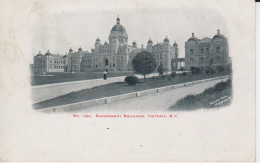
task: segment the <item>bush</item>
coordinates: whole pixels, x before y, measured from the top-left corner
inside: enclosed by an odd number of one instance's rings
[[[223,66],[218,66],[217,69],[218,72],[224,72],[225,71],[225,67]]]
[[[183,72],[183,76],[186,76],[186,72]]]
[[[175,78],[176,74],[176,72],[174,70],[171,74],[171,77],[174,78]]]
[[[135,76],[128,76],[126,77],[125,77],[124,81],[128,83],[128,85],[136,85],[138,82],[138,78]]]

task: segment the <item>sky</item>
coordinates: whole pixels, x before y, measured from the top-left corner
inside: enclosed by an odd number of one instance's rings
[[[128,3],[123,3],[119,1],[99,1],[100,3],[93,1],[64,1],[64,3],[45,6],[39,3],[35,4],[42,15],[33,22],[32,29],[32,50],[35,56],[40,50],[43,54],[49,49],[51,53],[64,55],[71,47],[75,52],[81,46],[84,51],[94,49],[94,42],[98,36],[103,44],[107,40],[111,29],[116,23],[116,19],[119,14],[121,24],[125,27],[128,35],[128,44],[130,44],[135,40],[140,48],[143,43],[145,48],[150,37],[154,44],[158,42],[162,42],[167,35],[172,45],[176,41],[179,47],[179,56],[184,57],[185,50],[184,47],[185,43],[191,36],[194,31],[196,38],[201,39],[205,37],[211,38],[217,33],[217,29],[228,38],[228,33],[223,16],[208,5],[189,3],[169,3],[170,1],[158,4],[149,3],[149,1],[124,1]]]

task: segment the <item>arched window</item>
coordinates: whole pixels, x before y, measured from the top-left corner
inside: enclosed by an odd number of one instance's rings
[[[105,59],[105,66],[108,66],[108,59]]]
[[[210,49],[206,48],[206,54],[209,54],[209,50]]]
[[[217,47],[217,53],[220,53],[220,47]]]
[[[201,63],[204,63],[204,59],[205,58],[201,57]]]
[[[204,54],[204,49],[202,47],[201,52],[201,54]]]
[[[193,52],[193,49],[190,49],[190,53],[192,56]]]

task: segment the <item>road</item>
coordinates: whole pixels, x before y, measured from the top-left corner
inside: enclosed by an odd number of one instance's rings
[[[50,99],[56,97],[75,91],[78,91],[83,89],[92,88],[94,87],[112,83],[119,82],[123,82],[125,78],[125,76],[122,76],[118,77],[109,78],[106,80],[101,79],[97,79],[78,81],[69,82],[50,84],[36,86],[32,86],[32,103],[35,103]],[[147,78],[155,76],[158,76],[158,73],[154,73],[147,76]],[[138,78],[142,78],[142,76],[140,75],[134,75],[138,77]],[[179,73],[183,73],[181,72],[176,72]]]
[[[137,112],[142,112],[140,113],[146,112],[150,112],[167,111],[171,105],[175,104],[176,101],[190,94],[198,94],[204,91],[206,88],[213,87],[216,83],[221,82],[221,79],[217,80],[216,80],[189,86],[190,87],[184,87],[168,91],[141,97],[132,99],[125,100],[114,103],[87,108],[73,111],[74,112],[83,112],[92,113],[101,112],[99,111],[106,113],[117,112],[115,113],[124,112],[122,113],[128,112],[132,112],[130,113]],[[224,81],[228,79],[223,79]]]

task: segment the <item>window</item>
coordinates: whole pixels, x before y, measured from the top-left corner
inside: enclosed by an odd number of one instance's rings
[[[204,63],[204,58],[202,56],[201,61],[201,63]]]
[[[209,50],[210,49],[206,48],[206,54],[209,54]]]
[[[204,49],[202,47],[201,52],[201,54],[204,54]]]
[[[162,54],[160,54],[160,59],[162,59]]]
[[[220,53],[220,47],[217,47],[217,53]]]
[[[190,49],[190,54],[193,55],[193,49]]]
[[[190,58],[190,62],[192,65],[193,61],[193,58]]]

